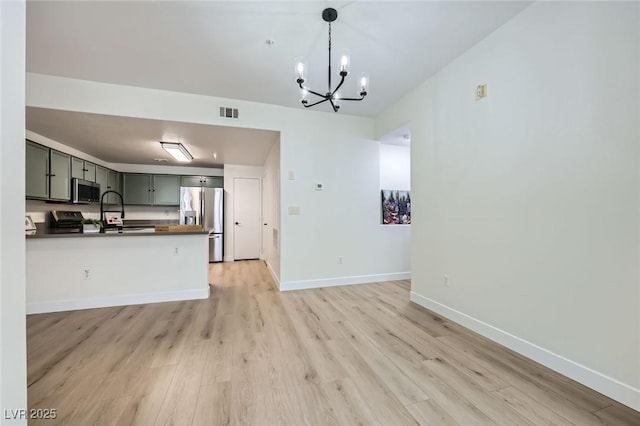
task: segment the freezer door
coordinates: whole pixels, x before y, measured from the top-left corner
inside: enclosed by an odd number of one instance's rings
[[[209,262],[221,262],[223,259],[223,252],[222,254],[223,246],[223,238],[222,234],[209,234]]]
[[[204,219],[203,222],[205,229],[210,231],[212,233],[223,233],[223,211],[224,207],[223,202],[223,194],[224,192],[222,188],[203,188],[204,210],[203,215]]]
[[[224,232],[223,229],[224,224],[223,220],[224,212],[224,190],[221,188],[214,188],[214,200],[213,223],[213,233],[221,234]]]

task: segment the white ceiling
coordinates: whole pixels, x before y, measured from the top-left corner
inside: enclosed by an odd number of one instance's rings
[[[321,92],[326,90],[327,70],[327,24],[320,18],[324,7],[335,7],[340,14],[333,24],[333,48],[335,55],[343,47],[350,48],[352,59],[352,75],[365,70],[371,75],[370,93],[362,103],[343,103],[340,113],[368,116],[376,115],[527,6],[530,2],[498,1],[420,1],[398,2],[370,1],[335,2],[289,1],[226,2],[222,1],[123,1],[27,1],[27,71],[87,80],[262,102],[300,108],[299,91],[294,81],[294,59],[301,55],[307,57],[310,70],[308,81],[311,88]],[[343,96],[355,96],[355,78],[351,77],[341,92]],[[316,108],[328,112],[330,106],[324,105]],[[276,42],[270,47],[265,42],[268,38]]]
[[[327,75],[327,24],[320,18],[324,7],[335,7],[340,15],[332,25],[333,50],[336,55],[343,46],[351,50],[351,75],[341,92],[343,96],[355,96],[355,75],[364,70],[371,75],[370,93],[363,102],[343,103],[339,114],[374,116],[526,7],[530,2],[434,1],[385,2],[381,1],[331,2],[291,1],[287,2],[159,1],[27,1],[27,71],[86,80],[238,99],[301,108],[298,89],[294,80],[294,59],[301,55],[306,57],[309,65],[308,83],[313,90],[326,91]],[[275,132],[101,115],[27,107],[27,129],[109,162],[120,163],[155,164],[154,158],[170,158],[161,149],[157,141],[181,141],[196,159],[189,165],[205,167],[227,164],[262,165],[272,144],[279,140],[279,133]],[[384,143],[407,144],[402,137],[409,128],[394,132],[383,139]],[[328,104],[313,108],[330,112]],[[267,38],[276,42],[267,46]]]
[[[194,161],[187,165],[195,167],[219,167],[224,164],[236,164],[256,166],[262,166],[273,144],[279,142],[279,132],[157,120],[135,118],[27,107],[26,112],[26,125],[27,129],[110,163],[185,165],[176,161],[161,148],[159,141],[182,143],[194,157]],[[161,163],[154,160],[158,158],[169,160]]]

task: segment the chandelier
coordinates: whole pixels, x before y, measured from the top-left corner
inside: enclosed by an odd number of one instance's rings
[[[331,23],[337,19],[338,14],[336,10],[332,8],[326,8],[322,13],[322,19],[328,23],[328,89],[325,94],[312,90],[304,85],[307,75],[307,65],[303,57],[296,58],[295,68],[296,80],[301,90],[301,102],[305,108],[312,107],[328,101],[331,105],[334,112],[339,110],[341,101],[360,101],[364,99],[369,88],[369,76],[365,73],[360,73],[358,77],[358,83],[356,93],[360,96],[356,98],[342,97],[338,91],[342,86],[349,72],[350,59],[348,51],[343,49],[340,56],[340,65],[338,74],[341,80],[336,87],[332,90],[332,81],[331,50],[332,46],[331,31]],[[308,98],[310,94],[320,98],[311,103]]]

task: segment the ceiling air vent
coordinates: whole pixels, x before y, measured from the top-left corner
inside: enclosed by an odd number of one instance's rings
[[[237,119],[238,117],[238,109],[236,108],[221,107],[219,108],[220,112],[220,117]]]

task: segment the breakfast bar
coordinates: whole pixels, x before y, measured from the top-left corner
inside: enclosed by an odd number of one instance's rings
[[[203,231],[159,232],[151,230],[131,230],[120,233],[67,233],[59,234],[42,232],[26,236],[26,270],[27,314],[171,301],[207,298],[209,294],[208,271],[208,233]]]

